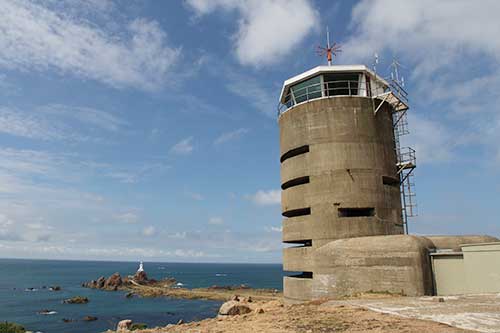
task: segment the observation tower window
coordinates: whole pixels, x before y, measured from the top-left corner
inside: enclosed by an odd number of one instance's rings
[[[321,80],[321,76],[317,76],[312,78],[305,81],[299,83],[295,85],[290,88],[294,99],[296,104],[312,99],[322,97]]]
[[[323,75],[324,79],[324,84],[325,96],[348,95],[358,95],[359,89],[360,73],[328,73]]]

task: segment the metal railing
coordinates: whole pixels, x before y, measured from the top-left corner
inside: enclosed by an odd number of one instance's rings
[[[400,167],[401,167],[405,166],[406,168],[411,167],[415,167],[416,165],[416,161],[415,150],[410,147],[402,147],[398,149],[397,154],[397,162]]]
[[[290,108],[298,104],[312,100],[322,98],[326,98],[340,96],[367,96],[374,95],[385,92],[385,90],[381,88],[372,88],[370,93],[367,89],[366,85],[360,86],[359,80],[341,80],[337,81],[328,81],[320,83],[315,83],[299,89],[293,89],[293,85],[289,90],[289,92],[285,97],[285,102],[278,105],[278,116]]]

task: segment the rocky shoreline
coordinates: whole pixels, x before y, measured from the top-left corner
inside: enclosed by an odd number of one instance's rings
[[[144,297],[169,297],[187,299],[200,299],[225,301],[235,294],[243,296],[251,296],[259,300],[272,300],[281,297],[281,292],[275,289],[254,289],[244,285],[232,286],[219,286],[215,285],[207,288],[199,288],[187,289],[180,286],[175,278],[166,278],[161,280],[149,279],[145,271],[136,272],[135,276],[123,277],[117,272],[106,278],[102,276],[95,280],[82,283],[83,287],[108,291],[128,291],[127,297],[132,297],[136,295]]]
[[[141,271],[134,274],[134,276],[124,277],[122,278],[119,273],[115,273],[110,276],[106,279],[103,275],[97,279],[82,283],[82,287],[96,289],[111,291],[125,290],[134,286],[156,286],[160,285],[164,287],[170,287],[176,284],[178,282],[173,278],[167,278],[159,281],[154,279],[149,279],[145,271]]]

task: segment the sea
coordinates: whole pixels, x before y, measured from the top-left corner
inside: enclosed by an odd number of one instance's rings
[[[123,276],[134,275],[139,263],[129,262],[79,261],[9,259],[0,259],[0,321],[16,322],[32,332],[55,333],[96,333],[116,328],[116,324],[122,319],[131,319],[135,322],[145,323],[149,327],[164,326],[171,323],[176,323],[181,319],[185,322],[199,320],[215,316],[222,302],[218,301],[176,299],[164,297],[153,298],[139,297],[126,298],[126,292],[118,291],[105,291],[83,288],[81,283],[118,272]],[[253,288],[269,288],[282,290],[282,278],[284,274],[281,264],[241,264],[144,262],[144,268],[149,278],[160,279],[174,277],[183,287],[190,288],[233,285],[246,285]],[[89,304],[63,304],[62,301],[73,296],[89,297]],[[94,316],[99,318],[95,321],[83,321],[84,316]],[[62,291],[50,291],[50,286],[60,286]],[[44,310],[49,310],[49,314],[38,314]]]

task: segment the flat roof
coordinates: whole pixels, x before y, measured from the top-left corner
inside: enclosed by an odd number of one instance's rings
[[[285,103],[284,99],[288,92],[289,88],[293,85],[310,78],[324,73],[355,72],[362,72],[367,74],[377,81],[381,82],[384,86],[389,86],[389,83],[384,79],[375,73],[365,65],[333,65],[331,66],[318,66],[300,74],[288,79],[284,82],[280,96],[280,102]]]

